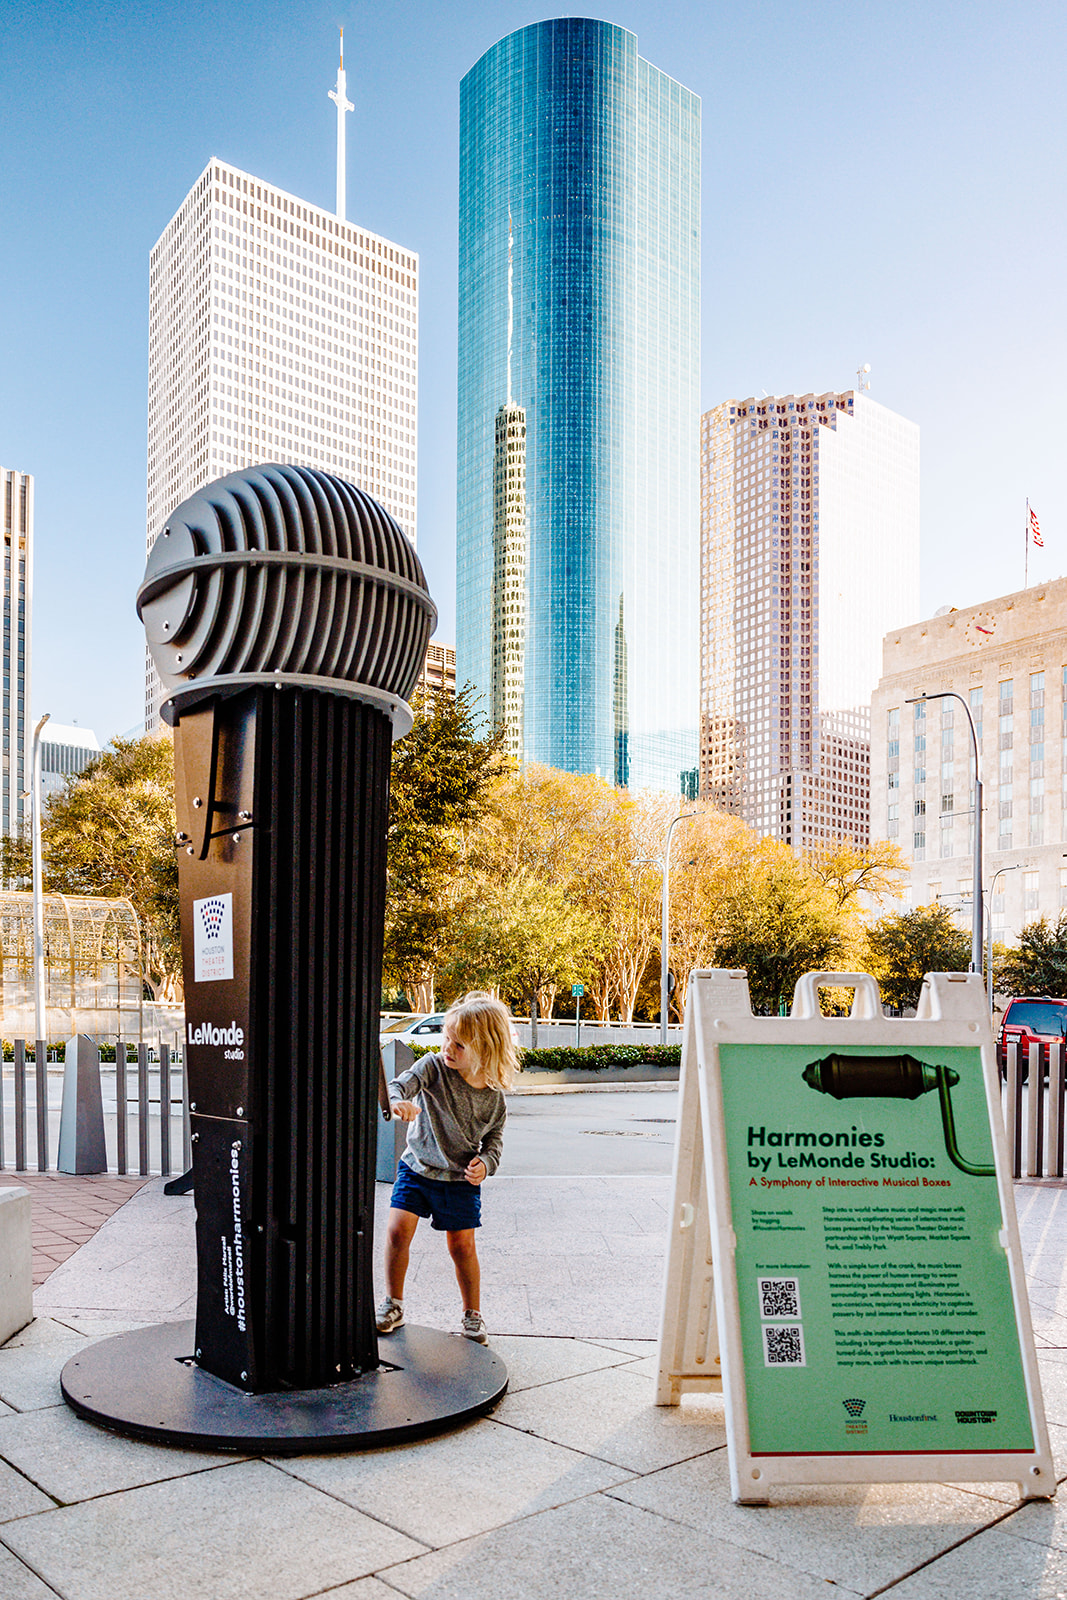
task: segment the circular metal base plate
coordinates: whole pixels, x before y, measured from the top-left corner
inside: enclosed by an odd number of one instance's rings
[[[116,1432],[156,1442],[201,1449],[278,1455],[363,1449],[415,1439],[456,1426],[487,1412],[506,1393],[507,1367],[490,1349],[455,1335],[407,1324],[381,1341],[382,1367],[346,1383],[323,1389],[248,1394],[192,1364],[195,1323],[188,1321],[159,1325],[118,1335],[95,1344],[67,1362],[60,1377],[64,1398],[77,1414]]]

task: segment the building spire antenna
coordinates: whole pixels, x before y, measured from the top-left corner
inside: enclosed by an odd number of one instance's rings
[[[340,30],[340,47],[338,77],[335,89],[329,92],[329,98],[334,101],[337,107],[337,162],[336,185],[336,214],[339,220],[345,220],[346,174],[345,113],[354,110],[354,105],[346,98],[346,77],[343,61],[343,26]]]

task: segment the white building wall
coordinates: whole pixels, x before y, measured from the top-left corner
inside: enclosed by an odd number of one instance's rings
[[[971,922],[973,765],[970,729],[964,708],[951,697],[913,706],[914,698],[951,690],[966,702],[976,727],[984,790],[983,881],[995,939],[1014,943],[1024,925],[1044,915],[1054,922],[1067,908],[1067,579],[1061,578],[889,631],[883,642],[883,675],[872,701],[871,807],[873,836],[896,841],[909,867],[909,903],[949,905],[967,929]]]
[[[147,545],[150,549],[170,511],[203,485],[234,470],[265,462],[291,463],[334,472],[366,490],[393,516],[412,540],[416,539],[418,262],[416,254],[213,157],[158,240],[150,255]],[[146,727],[156,728],[162,688],[149,659],[146,682]]]
[[[828,712],[868,706],[882,671],[882,638],[889,629],[913,622],[919,615],[919,427],[881,406],[862,393],[855,393],[851,412],[838,412],[836,427],[820,431],[819,467],[816,485],[819,525],[818,641],[819,645],[819,708]]]

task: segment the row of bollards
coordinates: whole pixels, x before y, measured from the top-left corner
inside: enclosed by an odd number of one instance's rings
[[[178,1157],[183,1171],[191,1165],[189,1113],[184,1064],[165,1043],[159,1045],[159,1142],[150,1138],[152,1116],[151,1078],[154,1071],[148,1044],[138,1042],[135,1066],[128,1058],[128,1045],[121,1040],[116,1044],[115,1134],[113,1160],[108,1157],[99,1047],[88,1035],[77,1035],[65,1043],[65,1060],[57,1155],[54,1168],[50,1162],[47,1087],[47,1052],[43,1041],[37,1041],[34,1049],[35,1145],[33,1152],[37,1171],[78,1174],[131,1173],[147,1177],[153,1170],[170,1177]],[[26,1040],[15,1039],[13,1055],[13,1141],[14,1171],[27,1171],[31,1145]],[[5,1123],[9,1115],[0,1074],[0,1171],[8,1166]],[[177,1140],[173,1139],[174,1069],[180,1072],[179,1096],[181,1132]],[[136,1072],[136,1094],[130,1098],[130,1067]],[[137,1125],[131,1142],[130,1115],[133,1106]]]

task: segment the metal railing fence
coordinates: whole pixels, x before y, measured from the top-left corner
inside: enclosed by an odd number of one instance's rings
[[[188,1093],[183,1052],[162,1042],[157,1046],[117,1042],[115,1064],[98,1062],[102,1087],[113,1078],[114,1096],[103,1095],[108,1172],[166,1177],[192,1167]],[[1014,1178],[1064,1177],[1067,1078],[1064,1041],[1048,1046],[1046,1075],[1041,1045],[1031,1044],[1024,1064],[1017,1043],[1008,1043],[1002,1086],[1002,1109]],[[12,1058],[0,1067],[0,1170],[56,1172],[63,1066],[48,1063],[46,1049],[38,1042],[29,1053],[26,1039],[15,1039]]]
[[[182,1051],[161,1042],[157,1045],[117,1041],[114,1064],[99,1061],[99,1044],[97,1040],[97,1067],[101,1081],[108,1172],[170,1176],[192,1166],[187,1079]],[[0,1063],[0,1170],[57,1172],[63,1065],[47,1062],[47,1051],[40,1042],[32,1046],[32,1061],[24,1039],[14,1040],[12,1060]]]
[[[1006,1133],[1014,1177],[1064,1177],[1064,1149],[1065,1047],[1063,1041],[1051,1042],[1047,1053],[1047,1076],[1044,1067],[1042,1045],[1029,1044],[1027,1058],[1024,1064],[1018,1044],[1013,1041],[1007,1045],[1002,1100]]]

